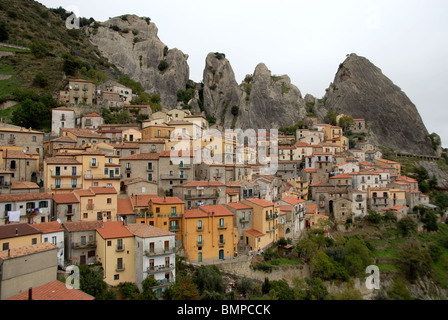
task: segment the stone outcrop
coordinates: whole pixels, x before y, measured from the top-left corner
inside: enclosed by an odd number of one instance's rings
[[[168,49],[164,43],[158,38],[158,27],[147,19],[138,17],[133,14],[121,17],[116,17],[89,28],[87,32],[92,43],[96,45],[104,56],[122,72],[134,80],[141,83],[149,94],[160,94],[162,105],[170,109],[174,108],[177,103],[177,90],[185,90],[189,77],[189,66],[187,62],[188,56],[177,49]],[[166,68],[158,69],[165,64]]]
[[[268,68],[262,63],[258,64],[253,75],[247,75],[243,82],[238,86],[229,61],[220,53],[211,53],[207,56],[204,74],[204,108],[207,114],[214,116],[219,124],[225,128],[258,129],[275,129],[288,125],[294,125],[305,116],[305,103],[298,88],[291,84],[290,78],[286,75],[280,76],[273,76]],[[238,114],[232,113],[232,108],[238,108]]]
[[[396,151],[411,153],[431,155],[435,154],[428,132],[415,106],[401,89],[383,74],[381,70],[364,57],[360,57],[352,53],[339,67],[333,82],[327,90],[324,98],[326,111],[331,109],[338,114],[346,114],[354,118],[365,118],[371,130],[373,141],[380,145],[384,146]]]

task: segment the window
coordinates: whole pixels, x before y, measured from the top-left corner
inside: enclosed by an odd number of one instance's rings
[[[104,175],[109,175],[109,169],[108,168],[104,168]]]
[[[32,142],[36,142],[37,141],[37,137],[36,136],[32,136]]]
[[[219,220],[219,226],[220,228],[224,227],[224,220],[225,219],[221,218]]]
[[[86,243],[86,236],[81,236],[81,244],[85,245]]]
[[[7,243],[3,243],[2,248],[3,251],[6,250],[10,249],[9,248],[9,242],[5,242]]]
[[[114,276],[114,280],[119,280],[119,275],[117,274],[115,275]]]
[[[198,230],[202,230],[202,220],[198,220],[197,228]]]
[[[172,216],[176,216],[176,207],[172,207],[171,210],[171,214]]]
[[[107,204],[112,204],[112,198],[107,198]]]
[[[117,250],[123,250],[123,239],[117,239]]]
[[[97,159],[95,158],[91,158],[91,165],[92,167],[96,167],[97,165]]]
[[[83,213],[83,217],[84,219],[88,219],[88,213]]]
[[[152,166],[152,162],[148,162],[148,170],[153,170]]]
[[[77,178],[72,178],[71,181],[72,188],[77,188]]]
[[[148,180],[151,181],[152,181],[153,177],[152,173],[148,173]]]
[[[39,208],[48,208],[48,201],[39,201]]]
[[[32,245],[38,244],[37,243],[37,238],[32,238]]]

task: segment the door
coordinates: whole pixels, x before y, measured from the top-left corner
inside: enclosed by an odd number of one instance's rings
[[[199,252],[198,255],[198,262],[202,262],[202,252]]]
[[[61,170],[60,169],[62,168],[58,167],[55,167],[55,174],[56,176],[60,176],[61,174]]]
[[[220,250],[219,251],[219,260],[223,260],[224,258],[224,250],[222,249]]]
[[[86,264],[86,256],[85,255],[81,255],[80,258],[80,265],[82,265]]]

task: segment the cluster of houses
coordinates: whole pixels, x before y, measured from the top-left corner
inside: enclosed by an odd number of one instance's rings
[[[297,129],[296,135],[246,133],[248,144],[238,142],[238,132],[211,129],[205,117],[180,108],[152,113],[151,109],[143,107],[150,117],[140,124],[104,124],[103,118],[97,113],[79,115],[67,106],[52,109],[52,129],[50,134],[4,124],[0,128],[0,300],[22,294],[30,288],[52,283],[57,277],[57,270],[72,265],[101,265],[105,282],[113,286],[123,282],[133,282],[140,288],[145,277],[154,277],[158,284],[154,289],[160,295],[164,289],[175,281],[175,265],[178,254],[193,263],[217,263],[263,250],[282,238],[295,242],[309,229],[320,227],[322,221],[341,225],[366,215],[369,209],[382,213],[389,211],[401,219],[415,206],[429,204],[429,197],[419,192],[417,180],[401,175],[400,163],[383,159],[380,151],[369,142],[358,142],[355,149],[351,149],[341,127],[314,122],[306,129]],[[61,99],[69,105],[92,104],[125,108],[132,98],[132,90],[110,82],[101,90],[85,80],[71,80],[67,90],[61,92]],[[356,132],[368,132],[365,119],[355,119],[352,130]],[[275,163],[274,170],[261,161],[260,152]]]

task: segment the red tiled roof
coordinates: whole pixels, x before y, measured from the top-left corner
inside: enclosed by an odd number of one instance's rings
[[[147,207],[150,199],[158,197],[158,195],[154,194],[147,194],[143,195],[133,195],[131,198],[132,203],[134,207]]]
[[[102,117],[96,113],[90,113],[92,114],[83,115],[82,117]]]
[[[39,200],[52,199],[52,194],[50,193],[24,193],[20,194],[4,194],[0,195],[0,202],[15,202],[24,201]]]
[[[184,204],[184,201],[177,197],[154,197],[148,200],[154,204]]]
[[[120,199],[117,199],[117,214],[121,215],[134,214],[135,214],[134,210],[133,209],[131,201],[129,198],[122,199],[118,198]]]
[[[237,202],[235,203],[226,203],[226,206],[230,207],[237,210],[244,209],[252,209],[252,207],[243,203]]]
[[[265,207],[274,206],[274,203],[270,201],[263,199],[248,199],[247,201],[251,203],[255,204],[259,206]]]
[[[57,157],[54,157],[50,158],[45,158],[44,161],[45,162],[50,165],[55,164],[66,164],[77,165],[81,165],[82,163],[77,160],[73,158],[65,158]]]
[[[57,249],[57,246],[56,246],[49,242],[43,242],[45,243],[40,243],[38,244],[20,247],[16,248],[12,248],[9,250],[0,251],[0,260],[12,259],[15,258],[27,255],[50,250]]]
[[[135,154],[124,157],[123,157],[119,160],[158,160],[160,156],[159,153],[155,153],[145,153]]]
[[[197,218],[208,217],[208,214],[205,212],[199,209],[191,209],[189,210],[185,210],[184,215],[184,216],[186,219],[191,218]]]
[[[55,221],[51,222],[41,223],[33,225],[36,229],[40,230],[43,234],[57,232],[64,231],[63,227],[62,226],[59,222]]]
[[[96,194],[117,194],[117,192],[115,188],[113,187],[90,187],[90,191],[91,190]]]
[[[198,208],[210,215],[213,215],[213,213],[215,217],[220,216],[232,216],[235,214],[232,212],[223,205],[205,205]]]
[[[68,232],[69,232],[90,231],[95,230],[103,225],[103,221],[99,220],[101,221],[85,221],[67,222],[63,223],[63,225]]]
[[[96,229],[96,230],[100,235],[103,239],[123,238],[127,237],[131,237],[134,235],[124,226],[123,222],[119,221],[116,221],[112,222],[104,222],[102,227]]]
[[[264,234],[260,232],[259,231],[254,229],[249,229],[251,230],[245,230],[244,232],[249,234],[255,237],[259,237],[264,236]]]
[[[298,197],[293,196],[289,196],[289,197],[282,198],[281,200],[286,202],[292,205],[295,205],[300,203],[305,202],[305,200],[297,198]]]
[[[41,232],[41,231],[35,228],[31,225],[24,223],[20,223],[16,224],[12,224],[2,225],[0,227],[0,239],[4,239],[19,236],[23,236],[42,233]]]
[[[151,226],[147,224],[138,223],[133,223],[135,224],[128,224],[124,227],[126,228],[134,235],[143,238],[157,237],[166,236],[171,236],[176,234],[157,227]]]
[[[79,290],[72,288],[67,288],[66,284],[60,281],[56,280],[35,288],[32,288],[31,293],[32,293],[31,298],[33,300],[90,300],[94,300],[94,297]],[[26,291],[11,297],[6,300],[29,300],[29,293],[27,289]]]

